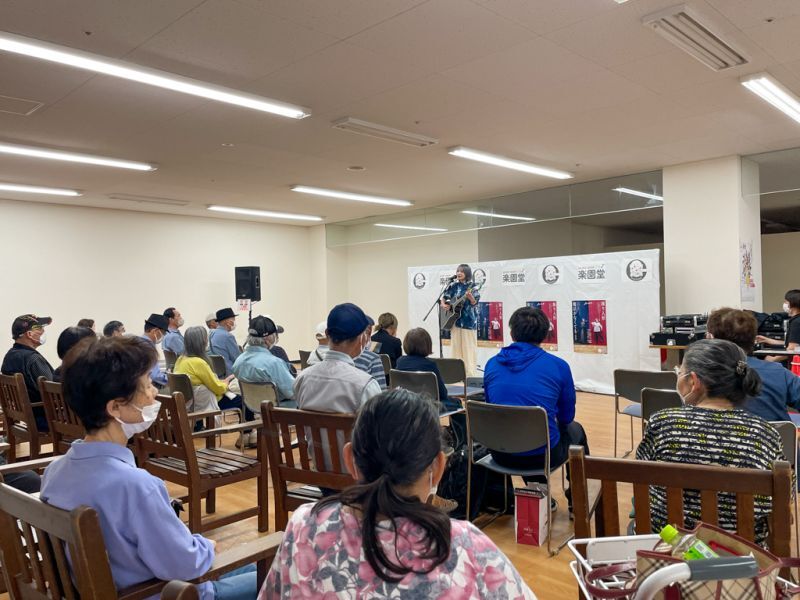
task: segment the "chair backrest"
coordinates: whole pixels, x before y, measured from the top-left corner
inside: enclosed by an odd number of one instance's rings
[[[390,369],[390,389],[403,388],[416,393],[427,396],[438,403],[440,401],[438,383],[436,375],[432,372],[412,371],[402,371],[395,369]]]
[[[536,449],[549,444],[549,428],[546,410],[541,407],[525,406],[511,406],[491,404],[481,401],[468,400],[465,404],[466,408],[468,439],[472,442],[477,442],[489,449],[507,453],[520,453]]]
[[[440,373],[445,384],[449,384],[465,382],[467,377],[464,362],[461,358],[439,358],[431,357],[431,360],[437,364]]]
[[[169,395],[158,395],[156,399],[161,403],[160,409],[156,419],[149,429],[133,437],[138,466],[147,469],[148,459],[166,457],[176,459],[185,463],[185,470],[190,476],[199,478],[199,470],[184,397],[180,391],[176,391]]]
[[[792,421],[777,421],[769,423],[778,431],[782,441],[783,451],[784,456],[794,470],[796,465],[798,444],[797,439],[797,426]]]
[[[168,373],[167,375],[169,388],[171,392],[180,392],[185,400],[187,411],[191,411],[194,404],[194,394],[192,385],[189,376],[185,374]]]
[[[12,375],[0,375],[0,407],[4,414],[7,428],[11,428],[15,423],[24,423],[33,436],[38,432],[23,375],[19,373]]]
[[[791,470],[787,461],[775,461],[771,470],[750,469],[703,465],[604,458],[585,456],[583,447],[571,446],[569,457],[576,538],[592,537],[590,523],[591,514],[587,480],[600,480],[600,495],[594,512],[596,537],[620,536],[620,529],[617,484],[621,482],[633,484],[635,521],[637,534],[652,532],[650,508],[650,485],[666,487],[667,523],[680,525],[684,524],[683,501],[683,490],[699,490],[701,506],[701,521],[711,525],[718,525],[718,494],[725,491],[736,496],[737,534],[753,542],[755,532],[754,495],[771,496],[772,507],[768,545],[777,556],[790,556],[790,526]],[[624,493],[623,497],[627,503],[630,493]]]
[[[53,439],[53,454],[63,454],[68,451],[72,441],[83,438],[86,434],[85,428],[77,416],[64,399],[61,383],[46,380],[42,375],[38,380],[38,384],[50,432]]]
[[[209,354],[208,357],[211,362],[212,369],[218,378],[223,379],[226,377],[227,368],[226,367],[224,358],[220,355],[213,354]]]
[[[163,352],[165,361],[165,366],[167,371],[172,371],[176,362],[178,357],[176,353],[170,350],[164,349],[163,348]]]
[[[311,351],[299,350],[300,364],[301,370],[308,367],[308,360],[311,354]]]
[[[112,576],[98,517],[94,510],[85,506],[67,511],[48,505],[36,497],[17,490],[5,484],[0,484],[0,529],[4,532],[0,539],[0,551],[11,597],[29,600],[43,600],[51,598],[112,599],[118,597]],[[67,559],[68,549],[72,570]]]
[[[677,375],[672,371],[642,371],[636,370],[616,369],[614,372],[614,381],[615,395],[624,398],[629,401],[638,403],[641,402],[641,392],[643,388],[662,389],[675,389],[677,379]]]
[[[385,376],[388,377],[392,368],[391,365],[391,358],[386,354],[379,354],[384,372]]]
[[[663,389],[643,388],[641,392],[642,415],[643,427],[644,429],[644,422],[649,420],[652,414],[661,410],[668,408],[680,408],[683,404],[680,396],[675,389]]]
[[[269,382],[252,383],[239,380],[240,390],[245,404],[249,409],[255,413],[260,411],[261,402],[268,402],[274,404],[278,404],[277,392],[273,383]]]

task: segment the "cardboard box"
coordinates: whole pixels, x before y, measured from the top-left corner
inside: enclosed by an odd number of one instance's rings
[[[547,521],[549,508],[547,497],[547,489],[545,485],[533,483],[524,488],[515,488],[515,527],[517,543],[539,546],[545,542],[547,533]]]

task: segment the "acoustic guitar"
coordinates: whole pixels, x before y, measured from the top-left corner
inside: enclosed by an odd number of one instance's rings
[[[462,314],[467,298],[467,294],[471,292],[478,292],[483,286],[485,282],[478,284],[472,283],[463,295],[455,299],[451,299],[449,303],[449,307],[441,309],[441,314],[442,330],[450,331]]]

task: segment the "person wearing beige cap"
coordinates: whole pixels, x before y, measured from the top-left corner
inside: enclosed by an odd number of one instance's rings
[[[310,354],[308,361],[308,366],[322,362],[329,348],[329,341],[326,333],[327,325],[327,321],[322,321],[316,326],[315,333],[315,337],[318,343],[318,347]]]
[[[206,316],[205,323],[208,329],[211,330],[217,329],[218,325],[216,318],[216,313],[211,313]]]

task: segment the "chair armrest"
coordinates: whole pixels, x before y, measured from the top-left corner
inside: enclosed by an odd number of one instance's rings
[[[255,420],[242,423],[233,424],[191,433],[193,438],[205,438],[228,433],[236,433],[250,429],[259,429],[263,427],[263,422],[260,420]]]
[[[212,410],[208,411],[189,412],[186,416],[190,419],[201,419],[214,416],[221,415],[223,411],[219,410]]]
[[[196,587],[192,584],[177,580],[172,580],[164,586],[160,595],[161,600],[199,600],[199,595]]]
[[[157,594],[166,586],[168,582],[156,579],[151,579],[144,582],[139,583],[120,590],[117,596],[119,600],[144,600],[149,597]]]
[[[50,457],[40,458],[32,460],[16,462],[8,464],[0,465],[0,478],[5,474],[17,473],[25,471],[43,469],[59,457],[57,456],[48,456]]]
[[[43,407],[44,405],[45,404],[41,401],[39,402],[31,402],[30,405],[32,407]]]
[[[283,536],[283,532],[277,532],[234,547],[222,553],[216,555],[210,569],[202,576],[191,581],[195,584],[217,579],[226,573],[255,562],[264,561],[271,561],[276,555]]]

